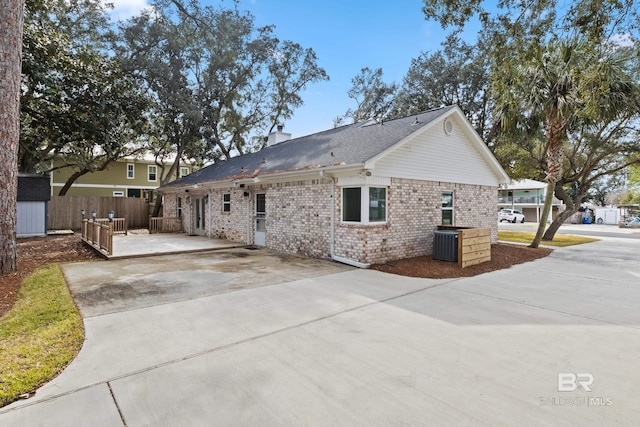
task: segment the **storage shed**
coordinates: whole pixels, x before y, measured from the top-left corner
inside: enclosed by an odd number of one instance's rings
[[[18,238],[26,237],[47,236],[47,231],[48,202],[51,194],[50,185],[50,177],[46,174],[35,174],[19,173],[18,180],[17,207],[17,222],[16,233]]]

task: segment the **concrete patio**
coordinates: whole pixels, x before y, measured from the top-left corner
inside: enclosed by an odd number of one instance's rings
[[[246,247],[246,244],[220,239],[214,239],[202,236],[191,236],[184,233],[171,233],[157,234],[139,233],[134,230],[127,235],[115,235],[113,238],[113,254],[105,257],[110,260],[158,255],[166,255],[182,253],[189,253],[242,247]]]

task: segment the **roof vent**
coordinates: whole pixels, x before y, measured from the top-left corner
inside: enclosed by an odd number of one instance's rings
[[[443,125],[445,134],[450,135],[453,131],[453,123],[449,118],[445,119]]]

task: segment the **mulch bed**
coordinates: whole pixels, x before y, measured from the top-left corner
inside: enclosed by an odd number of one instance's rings
[[[459,267],[457,263],[431,259],[430,255],[398,260],[382,264],[374,265],[370,268],[389,273],[414,277],[439,279],[444,278],[470,277],[497,270],[509,268],[513,265],[527,262],[544,257],[550,254],[553,250],[546,248],[530,248],[526,246],[500,243],[492,245],[491,254],[491,261],[467,267],[463,269]]]
[[[65,236],[52,236],[21,239],[17,239],[18,271],[5,275],[0,275],[0,316],[6,313],[14,304],[22,280],[39,267],[52,262],[66,262],[86,260],[103,260],[98,254],[81,241],[78,234]]]

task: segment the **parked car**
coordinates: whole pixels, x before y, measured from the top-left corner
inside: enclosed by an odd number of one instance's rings
[[[498,214],[498,218],[499,222],[506,221],[504,220],[514,223],[518,222],[525,223],[525,217],[520,211],[512,209],[501,209]]]

